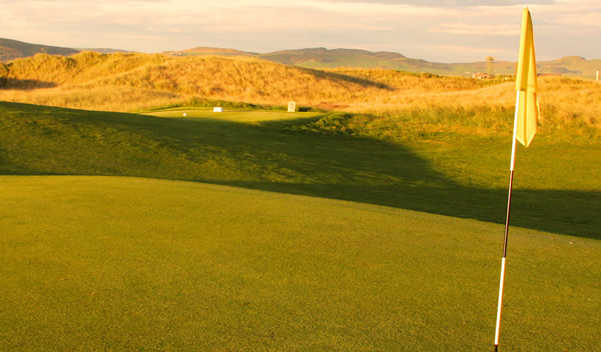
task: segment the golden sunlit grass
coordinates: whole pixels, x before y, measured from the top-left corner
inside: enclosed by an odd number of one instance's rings
[[[166,91],[160,91],[121,86],[105,86],[92,88],[76,87],[68,87],[46,88],[30,90],[0,90],[0,100],[12,102],[25,102],[38,105],[42,105],[74,108],[81,109],[91,109],[111,111],[132,111],[154,107],[167,105],[186,99],[181,95]]]
[[[381,83],[400,91],[420,91],[424,92],[441,91],[452,91],[481,88],[497,83],[496,81],[476,80],[453,76],[444,76],[428,73],[414,73],[399,71],[388,69],[379,69],[339,68],[326,71]]]
[[[16,60],[0,67],[0,77],[5,77],[0,95],[0,100],[75,108],[120,111],[136,111],[164,105],[181,104],[193,98],[247,102],[268,105],[284,105],[291,99],[302,105],[326,107],[389,117],[410,112],[441,109],[453,113],[471,111],[474,116],[481,110],[503,111],[512,110],[515,98],[512,82],[474,80],[465,78],[400,72],[396,70],[343,68],[323,71],[284,65],[249,57],[221,57],[213,56],[181,57],[153,54],[104,54],[85,52],[69,57],[40,54],[30,58]],[[565,124],[573,123],[600,126],[601,106],[595,103],[601,100],[601,85],[593,81],[556,77],[541,77],[540,82],[540,94],[544,123]]]

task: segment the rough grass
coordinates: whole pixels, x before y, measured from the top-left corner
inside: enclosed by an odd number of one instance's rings
[[[9,78],[31,82],[52,83],[60,86],[45,95],[49,103],[55,101],[62,105],[61,97],[86,95],[79,100],[86,101],[95,96],[107,96],[98,92],[133,88],[148,91],[174,94],[174,99],[195,96],[207,98],[282,105],[293,99],[301,103],[317,104],[323,100],[329,101],[340,99],[351,101],[368,92],[386,90],[383,84],[327,72],[292,67],[252,58],[200,57],[173,57],[161,55],[126,54],[100,54],[88,52],[79,54],[68,58],[56,56],[38,55],[32,58],[16,60],[9,65]],[[9,90],[1,99],[28,102],[38,97],[35,91],[24,92]],[[88,108],[118,108],[122,101],[110,98],[104,106],[93,100],[88,102]],[[144,107],[149,103],[142,94],[137,101]]]
[[[512,82],[474,80],[465,78],[411,73],[380,69],[351,69],[317,70],[284,65],[248,57],[217,57],[213,56],[177,57],[166,55],[126,54],[103,54],[85,52],[70,57],[54,56],[40,54],[30,58],[16,60],[0,67],[0,100],[75,108],[117,111],[140,111],[168,105],[184,105],[191,100],[241,102],[258,105],[285,106],[291,99],[302,105],[384,116],[403,114],[408,112],[437,110],[476,111],[483,108],[496,111],[513,109],[515,95]],[[597,103],[601,98],[601,84],[593,81],[556,77],[540,77],[540,96],[545,124],[580,123],[600,127],[601,106]]]
[[[385,207],[195,183],[112,177],[4,176],[0,178],[0,233],[0,346],[6,350],[147,350],[232,351],[478,351],[490,349],[493,338],[502,226]],[[501,347],[507,350],[593,351],[598,343],[600,292],[601,245],[600,241],[512,228]]]

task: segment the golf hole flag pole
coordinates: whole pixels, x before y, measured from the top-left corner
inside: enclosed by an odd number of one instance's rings
[[[498,352],[505,274],[510,215],[516,151],[516,141],[518,141],[526,147],[529,146],[536,133],[539,112],[537,96],[537,79],[536,64],[532,21],[529,10],[525,7],[522,14],[521,37],[517,71],[516,76],[516,99],[510,167],[510,176],[504,238],[503,255],[501,263],[501,268],[498,301],[496,324],[494,346]]]

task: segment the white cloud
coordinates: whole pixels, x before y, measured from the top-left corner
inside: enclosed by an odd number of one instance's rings
[[[292,1],[270,0],[106,0],[93,2],[76,0],[0,0],[0,36],[31,42],[77,47],[111,47],[152,52],[204,45],[230,47],[259,52],[279,49],[321,46],[332,47],[362,47],[372,50],[388,50],[397,51],[409,56],[441,61],[480,60],[484,52],[494,54],[500,59],[513,59],[519,33],[521,6],[517,0],[322,0],[300,0]],[[537,51],[541,57],[557,57],[565,55],[600,56],[597,41],[601,34],[601,0],[538,0],[531,1],[537,42]]]
[[[520,34],[520,28],[514,25],[500,25],[478,24],[454,23],[447,24],[446,22],[430,29],[431,32],[438,33],[442,33],[472,36],[476,35],[489,36],[516,36]]]

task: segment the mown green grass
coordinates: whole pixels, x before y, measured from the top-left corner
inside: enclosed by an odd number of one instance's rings
[[[163,112],[152,116],[84,111],[16,104],[0,103],[0,172],[11,174],[65,174],[138,176],[198,181],[274,191],[348,200],[502,223],[505,215],[506,189],[510,149],[510,132],[499,132],[496,127],[483,134],[463,132],[482,129],[458,118],[426,113],[400,119],[401,123],[390,125],[354,125],[332,113],[232,112],[217,114],[204,110],[189,110],[187,119],[182,117],[183,110]],[[543,231],[601,238],[601,219],[598,215],[601,204],[601,143],[595,135],[581,134],[573,138],[557,138],[555,132],[546,135],[543,130],[528,150],[519,147],[516,173],[513,224]],[[510,112],[498,113],[499,126],[510,125]],[[435,126],[430,130],[421,126]]]
[[[0,176],[0,198],[0,345],[3,350],[132,350],[257,351],[481,351],[490,349],[493,338],[502,225],[359,203],[291,195],[199,183],[117,177],[46,176]],[[597,347],[600,303],[601,241],[513,228],[508,268],[502,344],[506,351],[592,351]]]
[[[491,128],[485,131],[449,114],[415,114],[423,125],[399,115],[399,123],[381,123],[368,116],[349,118],[332,113],[288,113],[276,111],[223,112],[180,108],[148,115],[108,113],[0,103],[0,174],[0,194],[0,343],[9,350],[118,350],[311,351],[334,350],[480,351],[488,349],[492,341],[503,227],[504,220],[509,149],[508,133]],[[601,150],[597,137],[575,128],[573,137],[560,138],[544,129],[527,151],[519,150],[510,245],[502,346],[510,350],[594,351],[598,338],[600,291],[601,186],[599,182]],[[47,176],[52,174],[138,176],[147,178]],[[499,125],[507,124],[506,112],[501,112]]]

